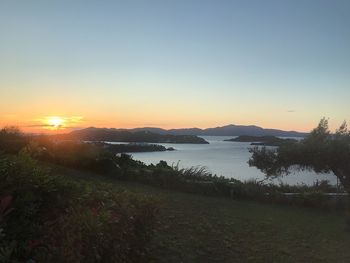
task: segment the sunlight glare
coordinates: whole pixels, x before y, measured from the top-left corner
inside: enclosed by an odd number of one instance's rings
[[[47,121],[48,125],[49,125],[56,129],[61,127],[63,124],[64,120],[62,118],[58,117],[50,117]]]

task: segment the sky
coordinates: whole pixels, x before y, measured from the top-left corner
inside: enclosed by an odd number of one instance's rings
[[[252,125],[289,130],[308,131],[314,127],[322,117],[329,117],[331,128],[337,127],[345,120],[350,121],[350,1],[296,0],[285,1],[255,0],[227,1],[223,0],[101,1],[35,1],[0,0],[0,126],[15,125],[28,132],[61,132],[90,126],[126,128],[150,126],[168,128],[193,127],[207,128],[231,124]]]

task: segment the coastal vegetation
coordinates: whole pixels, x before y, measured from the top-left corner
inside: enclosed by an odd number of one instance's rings
[[[1,221],[2,234],[0,246],[1,262],[15,262],[27,260],[38,262],[112,262],[188,262],[259,262],[266,261],[289,262],[346,262],[350,260],[350,255],[347,249],[350,239],[341,213],[331,211],[327,212],[293,206],[284,206],[239,199],[233,200],[223,198],[165,190],[160,188],[132,182],[117,180],[90,172],[53,165],[44,165],[30,161],[36,170],[44,171],[45,179],[62,180],[63,184],[51,184],[57,188],[55,192],[50,190],[49,200],[44,190],[49,184],[33,184],[27,181],[31,177],[27,167],[28,156],[20,155],[17,160],[10,157],[13,169],[19,169],[19,162],[24,161],[27,182],[20,190],[21,199],[14,194],[10,203],[2,195],[2,211],[5,219]],[[46,201],[52,205],[40,206],[40,212],[28,214],[33,205]],[[78,207],[74,213],[64,207]],[[19,219],[24,217],[31,223],[24,224]],[[46,212],[50,216],[50,221],[45,221]],[[22,182],[16,176],[13,182]],[[14,212],[24,215],[16,218]],[[63,209],[50,210],[52,206]],[[2,159],[2,163],[10,161]],[[117,206],[109,206],[115,202]],[[6,193],[3,187],[1,193]]]
[[[334,134],[330,132],[327,119],[323,118],[315,129],[304,139],[299,142],[292,143],[287,145],[282,143],[281,147],[273,149],[268,149],[264,147],[256,147],[251,149],[252,156],[248,164],[256,167],[262,171],[269,177],[277,177],[281,175],[290,173],[294,168],[305,170],[313,170],[318,173],[323,172],[333,172],[340,182],[346,191],[350,193],[350,131],[348,131],[346,121],[341,125]]]
[[[147,165],[139,161],[133,160],[131,156],[126,154],[116,155],[114,151],[102,144],[98,143],[86,143],[79,141],[55,141],[45,137],[35,137],[28,141],[20,151],[25,152],[33,158],[41,161],[63,166],[88,171],[92,171],[116,180],[122,180],[133,181],[168,189],[213,196],[218,196],[230,198],[248,199],[252,199],[264,201],[275,201],[285,203],[305,204],[310,206],[327,207],[336,207],[344,205],[342,199],[335,204],[323,196],[323,193],[330,192],[343,192],[343,188],[337,188],[321,181],[311,186],[300,185],[296,186],[290,186],[281,184],[277,185],[267,181],[250,181],[242,182],[236,179],[213,175],[207,172],[205,168],[200,167],[184,168],[180,168],[179,165],[168,165],[164,160],[155,165]],[[15,130],[9,130],[7,132],[14,133],[17,142],[23,135]],[[291,198],[284,195],[286,193],[301,193],[299,197]],[[8,153],[13,153],[11,146],[9,149],[3,148],[2,150]]]

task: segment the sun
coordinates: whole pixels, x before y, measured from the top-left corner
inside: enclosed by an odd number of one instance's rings
[[[31,120],[33,121],[32,127],[38,127],[38,132],[44,132],[42,131],[53,133],[51,132],[58,133],[68,131],[75,129],[82,126],[80,126],[84,121],[84,117],[75,115],[76,116],[48,115],[50,116],[45,116]]]
[[[55,129],[57,129],[63,126],[64,121],[65,120],[60,117],[49,117],[47,120],[47,124],[51,127]]]

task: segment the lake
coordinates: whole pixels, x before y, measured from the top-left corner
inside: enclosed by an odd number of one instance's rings
[[[251,147],[249,142],[228,142],[223,140],[231,138],[235,136],[200,136],[211,144],[160,144],[166,147],[174,147],[176,151],[156,152],[132,153],[133,159],[142,161],[147,164],[157,164],[160,160],[164,160],[170,165],[175,165],[178,163],[181,168],[186,168],[194,166],[202,166],[206,167],[208,171],[219,176],[223,176],[229,178],[235,178],[242,181],[254,179],[261,180],[265,178],[263,173],[254,167],[249,167],[248,162],[251,155],[248,150]],[[273,181],[275,183],[281,182],[295,185],[303,183],[308,185],[312,184],[318,180],[328,180],[332,185],[337,183],[336,177],[332,174],[318,174],[308,171],[303,171],[299,172],[294,172],[289,175]]]

